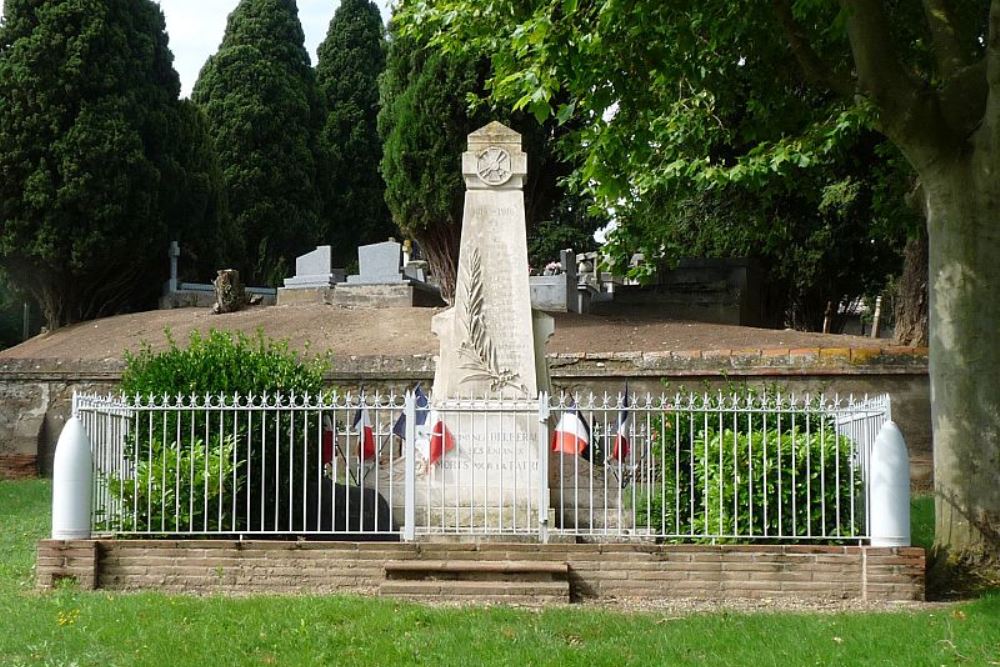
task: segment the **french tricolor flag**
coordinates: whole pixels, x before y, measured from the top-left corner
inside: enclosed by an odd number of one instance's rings
[[[444,422],[440,417],[436,410],[432,410],[428,421],[433,425],[431,431],[428,449],[428,461],[430,465],[435,465],[443,456],[447,452],[455,448],[455,438]]]
[[[361,407],[357,410],[352,426],[360,441],[359,451],[359,455],[362,460],[366,461],[374,458],[376,454],[376,447],[373,428],[366,405],[362,402]]]
[[[627,382],[624,391],[624,396],[618,418],[616,427],[614,429],[614,440],[610,458],[616,461],[623,461],[629,456],[630,450],[630,445],[628,437],[628,431],[631,417],[630,406],[630,402]]]
[[[589,457],[590,435],[590,430],[589,426],[575,405],[571,404],[562,414],[553,433],[551,448],[553,452]]]
[[[434,465],[442,459],[445,453],[454,449],[456,445],[456,439],[441,417],[437,410],[431,410],[425,414],[425,420],[421,422],[418,416],[417,440],[416,444],[421,455],[427,460],[430,465]]]
[[[428,407],[429,401],[419,384],[415,388],[414,392],[415,402],[415,429],[418,434],[421,428],[426,422],[428,418]],[[404,410],[400,414],[392,429],[393,434],[405,440],[406,432],[406,414]]]

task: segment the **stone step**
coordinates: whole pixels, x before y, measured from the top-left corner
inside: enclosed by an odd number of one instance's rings
[[[394,580],[382,583],[379,592],[381,596],[426,600],[446,600],[524,602],[533,603],[570,601],[569,581],[505,582],[471,581],[455,580]]]
[[[568,575],[568,563],[549,561],[478,560],[430,560],[414,559],[410,560],[387,561],[384,566],[387,575],[402,574],[423,574],[427,575],[448,573],[449,574],[495,574],[500,575],[523,574],[541,574],[564,578]]]

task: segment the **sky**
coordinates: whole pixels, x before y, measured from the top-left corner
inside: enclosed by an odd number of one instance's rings
[[[165,15],[171,50],[174,55],[174,67],[178,71],[182,86],[182,96],[188,96],[206,59],[216,51],[220,43],[225,29],[227,16],[238,5],[238,0],[158,0]],[[316,49],[325,36],[330,21],[340,0],[298,0],[299,14],[305,35],[305,43],[314,64],[316,60]],[[390,0],[375,0],[382,11],[384,21],[388,21]],[[0,0],[0,12],[4,1]]]

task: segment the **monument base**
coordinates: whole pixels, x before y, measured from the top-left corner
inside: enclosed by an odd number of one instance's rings
[[[419,533],[464,533],[480,535],[509,535],[513,533],[539,533],[541,526],[537,509],[534,505],[529,506],[527,504],[496,507],[468,506],[449,507],[416,505],[415,526]],[[554,510],[545,509],[549,527],[555,519]]]

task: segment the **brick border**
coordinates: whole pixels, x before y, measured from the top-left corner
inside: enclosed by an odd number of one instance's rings
[[[70,541],[44,540],[39,542],[37,551],[36,575],[38,587],[50,588],[56,585],[62,580],[74,580],[83,589],[92,590],[98,587],[99,561],[99,551],[98,542],[94,540],[76,540]]]
[[[922,548],[879,548],[860,546],[655,545],[647,544],[400,543],[195,540],[43,540],[38,543],[37,584],[44,589],[65,578],[75,578],[83,588],[239,593],[340,593],[375,594],[385,578],[384,563],[390,560],[548,560],[568,563],[572,599],[746,599],[783,598],[825,600],[924,600],[925,554]]]

